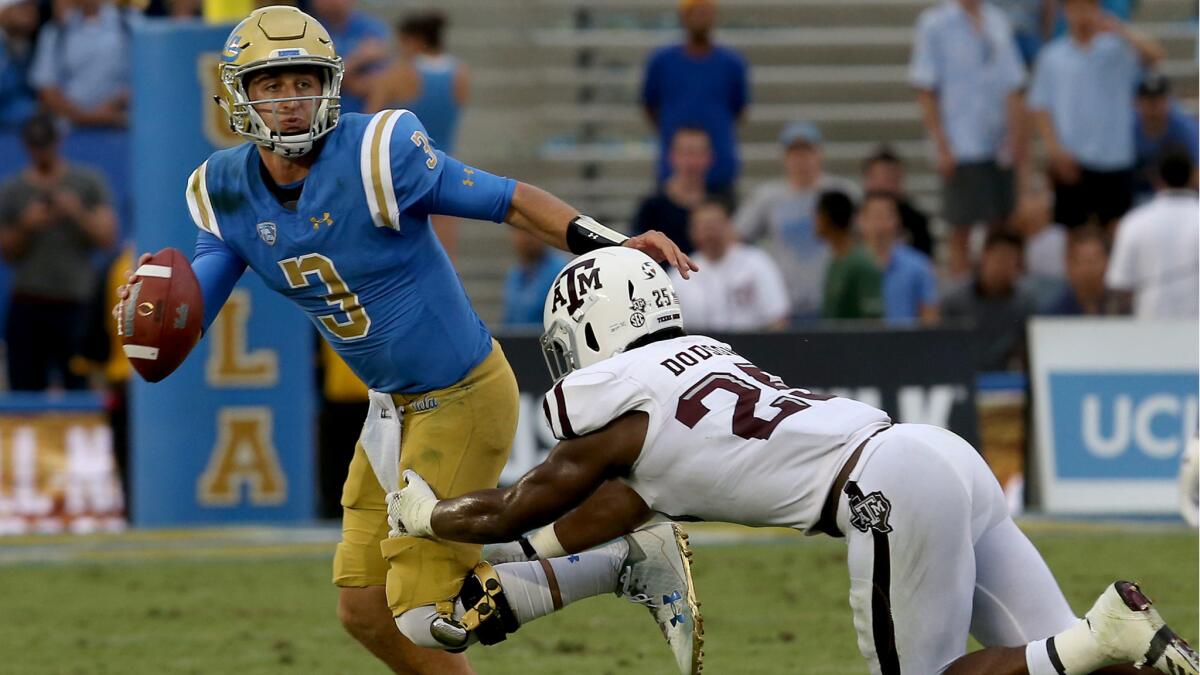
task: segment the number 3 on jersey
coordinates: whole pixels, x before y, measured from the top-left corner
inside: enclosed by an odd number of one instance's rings
[[[320,316],[319,320],[330,333],[345,341],[357,340],[367,336],[372,321],[360,303],[358,296],[351,291],[336,269],[332,260],[320,254],[313,253],[283,260],[278,262],[290,287],[294,289],[308,287],[312,282],[310,275],[315,276],[319,282],[325,284],[326,292],[322,297],[330,306],[337,307],[347,318],[341,322],[333,315]]]

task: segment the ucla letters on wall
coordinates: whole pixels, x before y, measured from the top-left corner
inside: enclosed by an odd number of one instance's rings
[[[132,399],[134,523],[143,527],[197,523],[302,521],[312,517],[314,508],[313,439],[315,429],[313,355],[314,329],[307,319],[284,298],[266,288],[253,273],[245,276],[193,354],[178,371],[157,385],[134,381]],[[214,67],[230,27],[149,22],[134,29],[135,77],[131,128],[137,249],[150,252],[171,245],[191,255],[197,230],[189,218],[184,192],[188,175],[215,150],[241,141],[224,127],[224,117],[211,100],[218,82]]]
[[[1200,334],[1195,321],[1152,321],[1112,318],[1103,319],[1039,318],[1030,323],[1030,336],[1035,432],[1034,454],[1038,473],[1038,501],[1046,512],[1065,514],[1173,514],[1177,512],[1179,462],[1188,439],[1197,435],[1198,415],[1197,385],[1200,380],[1200,361],[1196,349]]]

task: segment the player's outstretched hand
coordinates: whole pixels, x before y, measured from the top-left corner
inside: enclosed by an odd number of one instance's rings
[[[408,535],[432,538],[434,536],[430,522],[432,511],[438,500],[432,489],[419,474],[411,470],[406,470],[402,476],[406,485],[399,491],[396,511],[403,529]],[[389,516],[393,508],[389,506]]]
[[[699,267],[669,238],[661,232],[656,230],[650,230],[640,235],[627,239],[623,245],[636,249],[646,254],[656,261],[668,263],[676,268],[684,279],[690,278],[690,272],[699,271]]]

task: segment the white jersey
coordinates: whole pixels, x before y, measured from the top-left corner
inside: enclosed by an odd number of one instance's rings
[[[1160,193],[1152,200],[1125,215],[1118,226],[1106,280],[1111,288],[1133,292],[1134,314],[1138,318],[1196,317],[1200,311],[1200,284],[1200,205],[1194,192],[1173,190]]]
[[[887,413],[863,403],[792,388],[754,366],[723,343],[705,336],[688,336],[645,345],[568,374],[546,394],[543,409],[556,438],[566,439],[596,431],[629,411],[643,411],[649,415],[647,434],[640,456],[625,480],[653,510],[676,518],[732,522],[755,526],[784,526],[806,531],[816,523],[826,496],[842,463],[862,441],[891,424]]]

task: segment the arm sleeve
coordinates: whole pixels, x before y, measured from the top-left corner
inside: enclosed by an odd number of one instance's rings
[[[59,34],[58,28],[51,23],[42,28],[38,36],[36,52],[28,74],[30,85],[36,89],[55,87],[59,85],[56,79],[55,67],[56,51]]]
[[[625,413],[642,408],[650,399],[634,381],[626,377],[619,377],[614,373],[587,369],[574,372],[559,380],[545,396],[543,402],[543,411],[550,428],[557,439],[564,440],[584,435],[600,429]]]
[[[1047,110],[1050,106],[1051,101],[1050,90],[1051,86],[1050,75],[1051,66],[1049,64],[1045,48],[1035,62],[1028,98],[1027,107],[1032,110]]]
[[[783,275],[775,261],[766,253],[762,251],[761,260],[758,266],[762,290],[762,300],[764,316],[772,321],[788,317],[790,313],[790,301]]]
[[[661,66],[660,52],[652,55],[647,64],[641,92],[641,102],[646,107],[656,110],[660,107],[660,96],[659,73]]]
[[[734,54],[734,61],[735,67],[731,107],[732,111],[736,117],[742,113],[749,101],[750,95],[749,85],[748,66],[745,60],[738,54]]]
[[[204,309],[204,320],[203,327],[206,332],[246,268],[246,263],[223,241],[207,231],[202,231],[198,233],[192,267],[201,287]]]
[[[751,243],[765,236],[765,223],[766,197],[761,187],[736,213],[734,219],[735,230],[742,241]]]
[[[517,183],[514,179],[497,176],[468,166],[456,159],[439,153],[445,168],[422,200],[430,213],[490,221],[500,223],[505,221]]]
[[[1003,83],[1009,93],[1020,89],[1025,83],[1025,69],[1009,24],[1007,19],[1002,15],[997,18],[1004,24],[1004,33],[1008,38],[1000,43],[1000,54],[1003,76]]]
[[[1111,289],[1123,291],[1130,291],[1135,289],[1137,276],[1131,223],[1126,218],[1118,224],[1114,241],[1110,263],[1105,276],[1106,285]]]
[[[360,150],[360,172],[372,221],[377,227],[400,228],[400,214],[425,197],[434,187],[443,172],[446,163],[444,153],[435,149],[419,119],[409,111],[384,110],[375,114],[366,127]]]
[[[921,306],[936,306],[939,300],[938,293],[937,279],[931,264],[925,263],[922,269],[922,274],[920,279],[919,298]]]
[[[912,51],[909,66],[909,81],[912,86],[925,90],[933,90],[937,88],[938,79],[937,68],[933,52],[931,28],[932,15],[925,13],[920,16],[916,25]]]
[[[86,178],[81,191],[81,200],[86,208],[90,209],[105,205],[110,205],[112,201],[107,182],[101,173],[89,170],[84,174]]]

